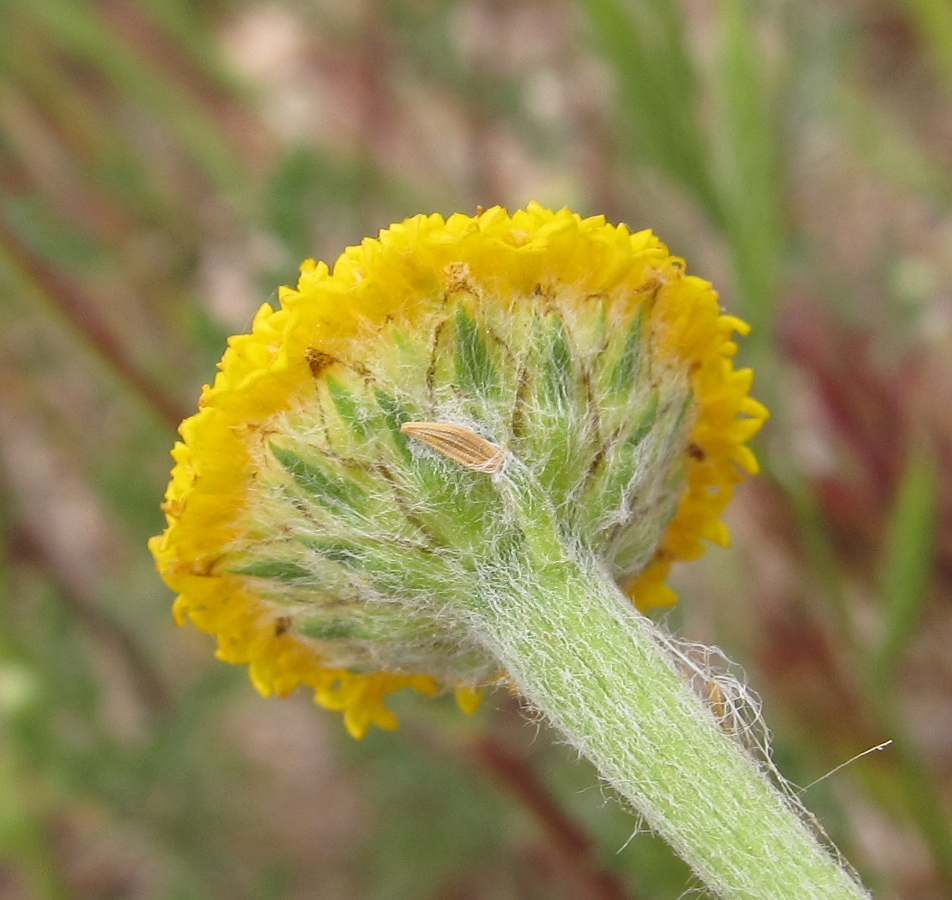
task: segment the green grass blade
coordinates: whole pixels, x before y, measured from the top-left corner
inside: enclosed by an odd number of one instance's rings
[[[694,67],[686,46],[680,8],[670,0],[647,0],[637,3],[627,3],[620,0],[583,0],[581,5],[588,14],[597,46],[613,70],[618,87],[624,134],[632,147],[634,161],[655,168],[694,198],[714,223],[721,223],[722,214],[711,174],[708,151],[698,116],[698,100]]]
[[[881,682],[888,682],[901,662],[905,650],[918,622],[927,597],[935,548],[937,517],[937,478],[933,463],[927,454],[921,451],[912,455],[898,488],[889,528],[881,586],[885,623],[883,640],[874,660],[874,677]]]
[[[39,0],[29,6],[29,16],[60,49],[98,70],[123,94],[153,110],[170,125],[195,158],[222,190],[233,194],[247,180],[244,166],[225,136],[214,124],[206,109],[120,40],[105,18],[94,7],[60,0]]]
[[[722,140],[718,182],[726,217],[726,232],[745,315],[749,318],[761,343],[768,339],[783,242],[781,218],[784,180],[779,157],[779,129],[767,64],[758,40],[752,4],[746,0],[723,0],[720,7],[721,50],[718,85],[719,97],[718,134]]]

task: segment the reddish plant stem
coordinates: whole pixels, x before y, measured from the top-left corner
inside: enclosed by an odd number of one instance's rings
[[[152,410],[158,418],[174,430],[189,413],[143,370],[104,320],[94,300],[77,284],[52,267],[28,246],[4,219],[0,216],[0,247],[10,263],[52,303],[89,345],[107,364]]]
[[[482,769],[486,770],[532,817],[542,830],[563,872],[573,885],[578,896],[587,900],[636,900],[633,896],[625,891],[617,876],[599,869],[597,861],[593,859],[590,839],[563,811],[545,789],[525,760],[510,749],[500,740],[490,735],[484,735],[472,741],[469,746],[470,755]]]
[[[150,715],[156,716],[164,714],[171,708],[171,699],[165,682],[134,634],[84,593],[61,568],[48,552],[43,542],[30,532],[27,526],[18,526],[15,522],[8,537],[11,555],[19,564],[31,564],[41,571],[55,589],[63,606],[83,627],[94,640],[113,650],[128,674],[129,681],[143,709]]]
[[[101,4],[101,22],[110,32],[153,68],[157,74],[189,102],[195,103],[210,120],[214,121],[243,166],[257,177],[268,171],[278,150],[274,137],[246,107],[237,80],[231,82],[223,64],[216,57],[213,47],[208,58],[199,60],[189,54],[174,34],[169,33],[141,3],[124,0],[107,0]]]

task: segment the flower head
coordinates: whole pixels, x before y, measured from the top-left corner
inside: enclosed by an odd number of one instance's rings
[[[502,676],[494,658],[468,623],[466,598],[486,590],[501,569],[511,572],[533,551],[532,517],[551,518],[566,553],[588,553],[626,589],[640,610],[676,599],[664,582],[672,561],[698,557],[707,541],[726,545],[728,534],[720,518],[736,482],[758,466],[746,443],[766,419],[766,410],[748,395],[752,373],[732,368],[733,336],[747,325],[722,313],[711,285],[691,275],[653,234],[532,205],[511,215],[498,207],[473,216],[416,216],[343,253],[331,273],[323,263],[304,262],[297,287],[280,291],[280,309],[260,308],[250,334],[232,337],[213,385],[204,389],[198,413],[184,422],[164,506],[169,528],[149,544],[163,578],[178,594],[174,615],[218,636],[218,657],[247,665],[259,692],[286,694],[300,684],[311,686],[320,705],[343,711],[351,734],[397,724],[383,698],[407,685],[427,694],[454,688],[462,706],[472,706],[477,688]],[[507,472],[537,485],[545,509],[517,511],[497,488]]]

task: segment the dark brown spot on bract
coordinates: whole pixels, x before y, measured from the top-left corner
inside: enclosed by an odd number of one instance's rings
[[[334,362],[334,357],[315,348],[308,348],[305,354],[305,357],[312,374],[315,378],[319,377],[322,373],[330,364]]]
[[[290,629],[292,622],[291,616],[282,616],[275,619],[274,628],[275,637],[279,637],[286,633]]]
[[[688,455],[693,459],[700,461],[706,460],[706,454],[703,448],[696,444],[692,443],[687,449]]]

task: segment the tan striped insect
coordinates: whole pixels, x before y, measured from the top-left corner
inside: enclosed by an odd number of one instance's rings
[[[471,470],[491,474],[498,473],[504,467],[505,455],[499,447],[464,426],[448,423],[426,422],[407,422],[401,425],[401,432],[431,447],[446,457]]]

